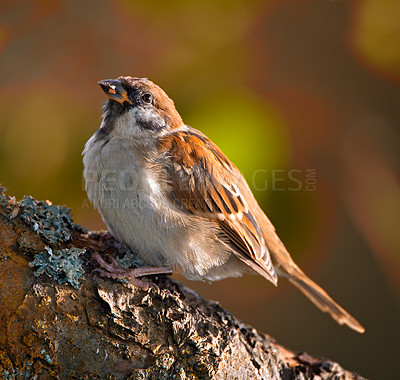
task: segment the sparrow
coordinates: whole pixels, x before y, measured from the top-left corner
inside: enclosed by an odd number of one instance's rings
[[[146,78],[122,76],[112,80],[102,80],[98,83],[108,98],[104,105],[101,126],[87,142],[83,152],[85,186],[89,199],[98,210],[110,233],[137,253],[150,267],[125,270],[118,266],[114,258],[110,265],[99,255],[95,256],[106,276],[114,278],[129,278],[134,284],[143,285],[140,276],[171,272],[171,268],[182,273],[187,279],[215,281],[228,277],[236,277],[246,273],[257,273],[277,286],[278,276],[286,278],[302,292],[321,310],[328,313],[339,325],[345,325],[360,333],[364,332],[362,325],[336,302],[318,285],[305,275],[295,263],[276,233],[274,227],[257,202],[245,180],[237,168],[209,138],[199,131],[185,124],[176,109],[174,103],[161,88]]]

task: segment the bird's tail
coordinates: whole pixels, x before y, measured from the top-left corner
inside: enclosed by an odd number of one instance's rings
[[[357,332],[362,333],[365,331],[364,327],[353,317],[330,297],[323,289],[304,274],[300,268],[296,265],[285,247],[276,234],[275,229],[272,224],[264,213],[259,213],[260,223],[264,238],[272,260],[276,273],[280,276],[285,277],[316,305],[321,311],[326,312],[340,325],[346,325]],[[254,199],[253,207],[257,206],[256,202]]]
[[[337,303],[317,284],[309,278],[292,262],[290,270],[285,272],[283,275],[285,277],[315,304],[321,311],[326,312],[340,325],[346,325],[357,332],[362,333],[366,330],[364,328],[359,322]],[[277,272],[281,274],[283,268]]]

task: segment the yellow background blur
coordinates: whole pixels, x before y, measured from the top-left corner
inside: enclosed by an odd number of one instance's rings
[[[81,152],[86,141],[99,126],[104,94],[95,82],[121,75],[145,76],[159,84],[174,100],[185,122],[207,133],[240,168],[298,264],[366,327],[366,334],[360,335],[337,325],[282,279],[277,290],[261,277],[251,276],[208,284],[184,281],[204,296],[218,301],[242,320],[271,335],[288,347],[337,360],[345,367],[375,379],[393,379],[398,358],[400,282],[400,192],[399,188],[400,96],[400,0],[328,1],[324,0],[238,1],[181,1],[37,0],[33,1],[1,1],[0,9],[0,182],[19,198],[27,194],[71,207],[76,221],[92,229],[104,228],[99,216],[87,203],[82,181]]]

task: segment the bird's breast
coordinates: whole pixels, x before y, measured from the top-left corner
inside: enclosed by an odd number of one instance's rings
[[[130,215],[132,217],[153,211],[157,211],[161,206],[163,198],[157,174],[143,163],[143,159],[135,147],[126,143],[126,141],[112,140],[107,143],[96,142],[89,143],[90,147],[84,150],[84,174],[87,193],[94,206],[100,210],[107,224],[112,221],[114,214],[118,217]]]
[[[167,246],[171,236],[178,233],[179,228],[182,228],[182,221],[167,203],[168,201],[162,190],[162,180],[155,169],[143,162],[143,158],[135,146],[129,145],[122,141],[110,141],[106,144],[89,140],[84,153],[84,174],[87,194],[94,207],[98,209],[107,227],[117,239],[126,243],[132,248],[150,255],[157,256],[163,244]],[[149,263],[162,261],[158,256],[153,259],[146,259]]]
[[[140,152],[134,147],[112,140],[106,143],[98,141],[92,138],[87,144],[84,153],[84,173],[87,194],[92,203],[99,211],[110,232],[119,240],[123,242],[139,254],[150,265],[167,265],[179,269],[188,277],[195,279],[203,278],[214,279],[225,277],[229,274],[213,273],[210,277],[205,276],[212,268],[226,262],[232,253],[218,241],[213,223],[196,215],[190,215],[174,207],[163,192],[164,187],[162,174],[151,165],[146,165]],[[237,275],[241,272],[235,268],[235,273],[230,275]]]

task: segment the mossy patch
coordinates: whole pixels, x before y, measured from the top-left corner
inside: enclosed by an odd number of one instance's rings
[[[52,205],[50,201],[36,201],[30,196],[25,196],[21,202],[22,210],[21,216],[25,222],[31,226],[33,230],[50,243],[68,242],[71,238],[71,228],[80,232],[88,232],[85,228],[73,222],[73,218],[70,209],[63,206]]]
[[[80,257],[86,250],[77,248],[67,248],[53,251],[50,247],[46,246],[45,251],[35,255],[34,260],[28,264],[31,267],[36,267],[35,276],[39,276],[45,274],[62,284],[68,283],[72,285],[74,288],[79,289],[81,285],[80,282],[83,278],[84,271],[82,265],[82,261]]]
[[[89,230],[78,224],[74,223],[73,218],[71,214],[71,210],[67,207],[54,205],[49,201],[38,201],[29,196],[25,196],[21,202],[15,201],[15,197],[10,197],[5,195],[6,188],[0,186],[0,204],[6,205],[5,209],[9,211],[9,219],[13,219],[19,215],[32,229],[36,233],[50,244],[64,243],[71,240],[71,229],[85,234]]]

